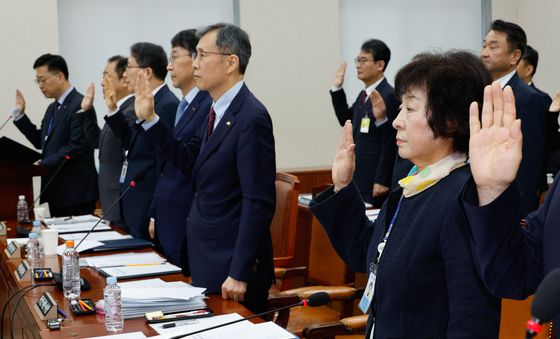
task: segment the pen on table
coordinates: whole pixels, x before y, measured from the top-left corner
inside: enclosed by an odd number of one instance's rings
[[[59,307],[57,307],[57,312],[61,315],[66,319],[67,318],[67,314]]]
[[[195,323],[197,323],[197,320],[195,319],[191,320],[188,320],[175,322],[167,323],[164,324],[160,327],[163,329],[171,328],[179,326],[187,325]]]

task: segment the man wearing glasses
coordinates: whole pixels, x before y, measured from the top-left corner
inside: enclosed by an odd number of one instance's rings
[[[198,87],[209,92],[213,102],[202,136],[201,152],[170,137],[163,124],[159,123],[148,87],[140,81],[137,87],[136,113],[147,122],[157,121],[145,132],[151,139],[156,140],[167,158],[192,176],[194,197],[187,222],[187,242],[188,258],[193,285],[206,287],[208,293],[221,293],[223,298],[242,302],[254,313],[265,311],[270,286],[274,278],[271,239],[269,229],[275,208],[275,149],[271,118],[266,109],[249,90],[243,79],[251,54],[251,45],[247,34],[238,27],[228,24],[215,24],[202,29],[197,33],[200,38],[194,60],[194,76]]]
[[[149,239],[148,229],[155,186],[161,167],[160,159],[156,148],[136,129],[139,122],[128,120],[122,110],[118,109],[116,99],[112,101],[107,99],[107,94],[105,99],[110,110],[105,119],[110,128],[120,140],[125,150],[126,158],[122,167],[120,179],[122,191],[129,186],[131,179],[144,170],[146,174],[144,181],[124,196],[122,202],[124,222],[130,234],[138,238]],[[175,115],[179,101],[164,82],[167,72],[167,56],[162,47],[148,42],[140,42],[131,46],[124,78],[129,90],[133,91],[136,85],[137,77],[142,73],[147,80],[149,88],[155,100],[155,110],[166,125],[173,126]],[[103,86],[110,88],[110,81],[105,81]]]
[[[358,186],[364,201],[377,207],[381,206],[390,189],[392,177],[392,171],[396,153],[395,132],[390,125],[398,112],[399,101],[394,96],[394,90],[384,77],[384,72],[390,60],[390,50],[384,42],[376,39],[372,39],[363,43],[360,52],[355,60],[358,79],[362,81],[365,86],[352,106],[348,106],[346,95],[342,87],[346,69],[346,62],[340,65],[330,92],[334,109],[339,123],[342,127],[347,120],[351,120],[354,127],[353,135],[356,145],[356,169],[354,175],[354,180]],[[383,109],[383,101],[386,109]]]
[[[67,216],[88,214],[93,213],[98,196],[97,181],[97,175],[94,164],[93,149],[86,139],[79,120],[77,112],[81,109],[83,96],[68,81],[69,72],[64,58],[58,55],[44,54],[37,59],[33,66],[36,73],[35,81],[45,97],[55,99],[47,108],[39,128],[31,122],[25,111],[25,100],[20,91],[16,89],[16,105],[12,112],[15,125],[36,148],[42,150],[42,156],[39,164],[47,168],[48,174],[42,176],[41,183],[42,190],[47,188],[41,197],[41,203],[48,202],[51,216]],[[95,120],[91,124],[98,124]],[[96,118],[94,113],[91,117]],[[50,182],[48,188],[45,186]]]
[[[151,239],[156,236],[166,257],[173,263],[182,267],[185,274],[190,275],[188,268],[186,245],[186,223],[193,196],[191,177],[183,172],[169,160],[162,158],[162,171],[157,181],[154,196],[154,208],[149,230]],[[183,96],[177,108],[173,125],[167,126],[168,136],[184,144],[188,144],[196,135],[197,131],[206,124],[206,120],[212,101],[208,92],[199,90],[195,83],[194,75],[193,60],[198,42],[195,28],[178,32],[171,40],[172,50],[167,66],[173,86],[180,89]],[[143,128],[149,128],[150,124],[145,123]]]

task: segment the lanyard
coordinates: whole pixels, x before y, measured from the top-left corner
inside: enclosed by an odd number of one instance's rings
[[[400,210],[401,204],[403,199],[403,195],[401,195],[395,211],[393,215],[388,228],[382,240],[379,244],[377,250],[378,248],[378,254],[375,262],[378,263],[381,257],[389,237],[395,222],[397,216]]]

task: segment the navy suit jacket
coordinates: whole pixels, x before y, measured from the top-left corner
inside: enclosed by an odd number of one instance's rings
[[[33,124],[26,115],[14,122],[17,127],[36,148],[42,150],[42,156],[41,163],[51,172],[40,179],[42,187],[53,178],[52,174],[61,165],[67,154],[72,158],[62,166],[60,171],[41,198],[41,202],[48,202],[50,206],[65,207],[94,202],[98,199],[97,174],[95,168],[93,155],[94,151],[87,141],[82,129],[81,118],[76,112],[80,109],[83,96],[74,88],[65,99],[61,107],[58,110],[56,101],[49,105],[42,120],[40,129]],[[52,118],[52,130],[48,136],[48,127]]]
[[[544,124],[546,111],[543,109],[542,96],[522,81],[516,72],[513,77],[508,81],[507,85],[511,86],[515,97],[516,110],[517,118],[521,119],[521,126],[523,137],[522,153],[523,157],[517,176],[517,180],[522,193],[522,213],[527,214],[537,208],[539,190],[542,183],[544,172],[545,133]]]
[[[159,121],[145,133],[158,144],[165,157],[187,173],[192,173],[194,196],[187,224],[187,246],[189,263],[193,285],[206,287],[209,293],[220,293],[222,284],[228,276],[248,283],[248,291],[253,289],[268,290],[274,278],[271,240],[269,228],[275,209],[275,149],[271,118],[266,109],[254,96],[244,84],[220,120],[209,140],[204,125],[200,153],[196,155],[196,147],[182,143],[170,136]]]
[[[188,273],[187,256],[185,245],[186,237],[187,219],[190,209],[193,196],[191,176],[187,175],[169,160],[162,158],[163,168],[156,184],[154,198],[154,216],[156,223],[156,230],[160,245],[166,257],[175,264],[183,267],[184,273]],[[212,99],[208,93],[201,90],[189,104],[177,125],[172,130],[166,126],[169,134],[182,143],[187,144],[196,136],[199,129],[206,126],[206,119],[212,103]]]
[[[373,203],[372,193],[374,182],[390,188],[392,181],[392,172],[397,150],[395,136],[396,132],[392,126],[393,121],[398,113],[399,102],[395,97],[393,88],[384,78],[376,88],[381,95],[386,104],[388,121],[378,127],[376,126],[370,98],[366,98],[364,105],[360,105],[357,98],[351,107],[348,107],[346,95],[343,89],[331,92],[332,103],[339,123],[342,127],[347,120],[351,120],[353,125],[353,135],[356,146],[355,150],[356,156],[356,170],[354,174],[354,180],[358,186],[365,202]],[[366,116],[370,117],[370,125],[367,133],[360,133],[361,119]]]
[[[520,221],[524,216],[521,212],[521,199],[518,186],[515,182],[503,193],[491,203],[485,206],[479,207],[475,183],[471,182],[464,194],[463,200],[473,239],[473,254],[480,270],[483,280],[493,294],[501,298],[523,299],[535,292],[538,285],[546,274],[552,270],[560,267],[560,252],[557,247],[560,242],[560,178],[557,174],[554,185],[546,196],[545,202],[535,211],[526,216],[527,228],[520,227]],[[560,314],[554,320],[556,331],[560,330]]]
[[[376,317],[375,339],[398,338],[497,338],[499,329],[500,301],[489,294],[478,273],[471,254],[471,238],[460,198],[465,184],[470,177],[468,165],[455,170],[435,185],[414,196],[403,199],[395,222],[378,265],[374,299],[368,321],[367,334],[371,331],[373,317]],[[370,222],[365,215],[364,205],[361,200],[356,185],[352,183],[334,194],[332,188],[318,195],[310,204],[311,210],[325,229],[333,246],[344,261],[356,272],[368,272],[373,269],[378,247],[386,232],[402,193],[402,189],[392,191],[374,223]]]
[[[150,210],[152,205],[154,190],[161,166],[161,161],[155,148],[135,127],[136,123],[126,119],[122,111],[113,115],[104,117],[107,123],[120,140],[127,152],[126,158],[128,162],[128,166],[124,182],[121,186],[121,192],[130,185],[131,180],[141,171],[146,171],[145,179],[124,196],[122,202],[124,221],[130,234],[139,238],[149,239],[148,227]],[[162,122],[172,126],[179,101],[165,84],[154,96],[154,110],[161,118]]]

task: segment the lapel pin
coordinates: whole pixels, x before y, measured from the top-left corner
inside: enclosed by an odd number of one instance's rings
[[[230,123],[232,122],[228,121],[227,120],[226,125],[230,126],[232,124]]]

